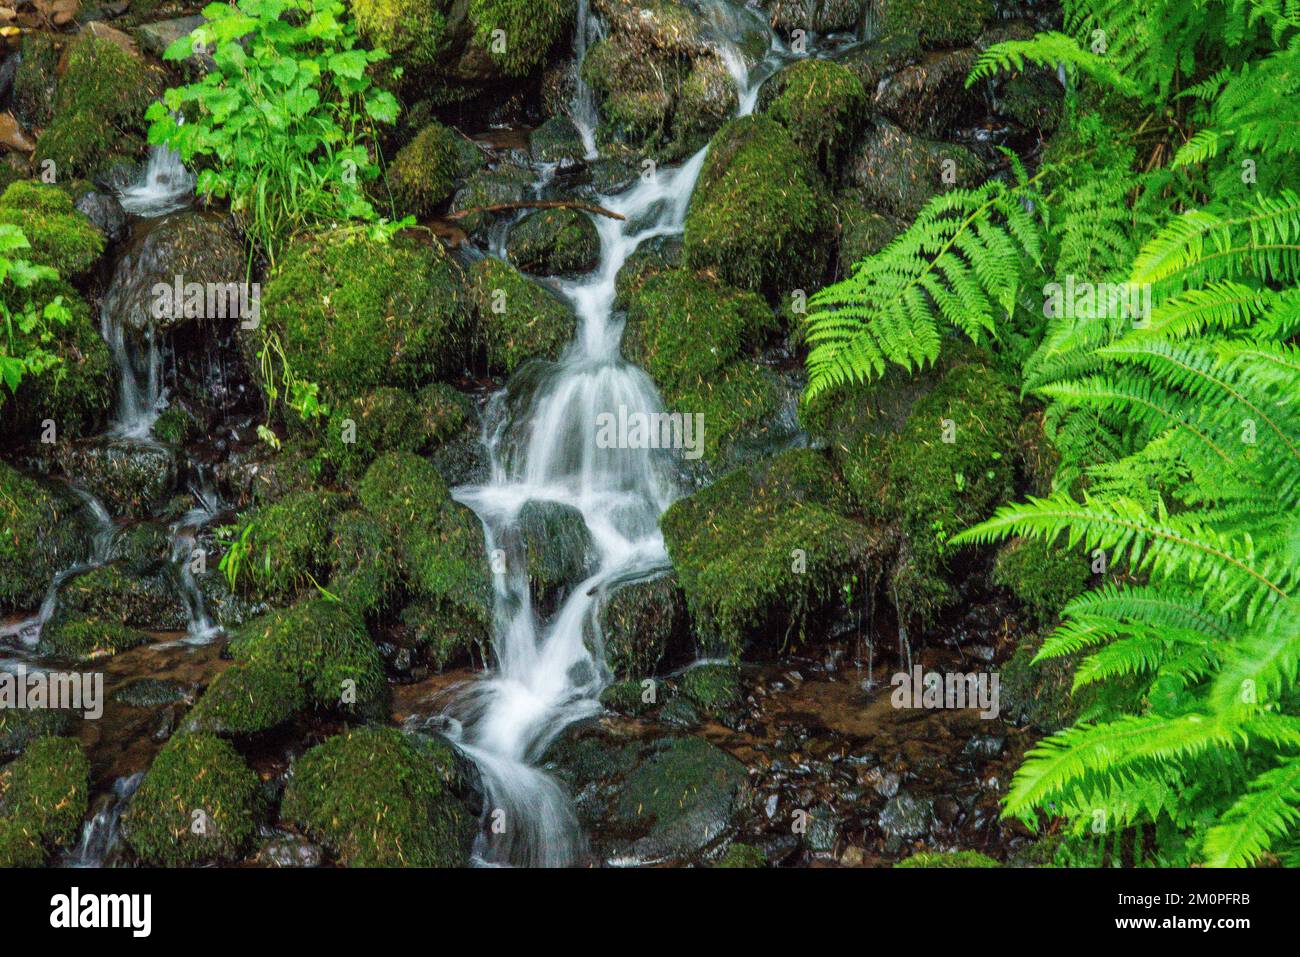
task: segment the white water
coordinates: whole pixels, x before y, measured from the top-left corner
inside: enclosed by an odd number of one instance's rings
[[[474,509],[484,523],[487,554],[504,556],[504,571],[495,576],[495,668],[459,691],[443,714],[445,731],[478,766],[486,791],[485,825],[474,850],[478,863],[562,867],[579,859],[586,848],[572,808],[561,786],[535,766],[552,740],[570,723],[600,711],[596,698],[608,679],[596,619],[602,597],[621,582],[649,577],[669,565],[657,519],[676,495],[671,452],[636,449],[607,449],[596,446],[597,416],[625,407],[629,414],[660,412],[663,404],[649,376],[620,357],[621,323],[614,317],[615,279],[630,255],[647,239],[681,234],[692,191],[705,161],[707,146],[676,169],[661,169],[621,195],[599,197],[599,204],[626,218],[594,217],[602,248],[597,271],[560,287],[579,318],[576,340],[563,358],[522,387],[534,389],[526,401],[508,401],[516,383],[493,399],[483,434],[493,464],[489,483],[455,489],[456,498]],[[558,502],[580,510],[598,553],[596,571],[573,587],[552,619],[543,622],[533,604],[516,518],[529,501]],[[733,46],[720,39],[719,49],[735,77],[741,114],[753,111],[760,83],[780,65],[773,55],[751,70]],[[585,15],[575,45],[580,57],[585,43]]]
[[[151,150],[147,167],[141,179],[119,192],[119,201],[125,211],[144,217],[155,217],[180,210],[190,204],[196,179],[184,166],[178,153],[163,146],[154,146]]]
[[[83,825],[82,835],[76,847],[66,852],[62,862],[63,866],[71,868],[97,868],[103,866],[120,842],[120,822],[121,816],[143,777],[143,773],[138,773],[119,778],[115,781],[111,792],[102,798],[97,809]]]
[[[585,157],[589,160],[599,157],[595,136],[598,119],[592,91],[582,76],[582,69],[589,43],[589,33],[594,27],[588,14],[589,0],[579,0],[574,49],[574,74],[575,91],[570,111],[571,119],[578,131],[583,142]]]

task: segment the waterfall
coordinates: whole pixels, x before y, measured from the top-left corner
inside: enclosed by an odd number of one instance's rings
[[[474,860],[485,865],[563,866],[581,859],[585,844],[569,801],[559,784],[534,766],[553,739],[569,724],[600,711],[597,696],[610,677],[600,652],[596,618],[602,597],[623,581],[648,577],[670,564],[657,520],[676,495],[672,454],[661,450],[601,448],[596,439],[600,413],[657,413],[663,406],[649,375],[620,357],[621,323],[614,317],[615,279],[632,252],[652,237],[681,235],[692,192],[706,158],[707,146],[676,169],[660,169],[623,194],[599,197],[600,204],[626,218],[595,217],[600,243],[600,265],[591,275],[560,284],[579,321],[576,339],[564,356],[539,378],[530,400],[514,408],[497,395],[486,417],[483,440],[490,453],[491,476],[487,484],[455,488],[454,495],[482,518],[488,554],[505,556],[504,571],[494,576],[494,669],[457,691],[440,718],[443,730],[479,768],[487,799]],[[579,510],[598,553],[595,573],[575,586],[550,621],[542,622],[533,604],[516,519],[528,501],[557,502]],[[736,72],[741,111],[753,110],[759,84],[778,64],[771,56],[759,69]],[[584,2],[575,46],[581,51],[586,19]],[[720,43],[742,64],[735,49]]]
[[[62,862],[64,866],[72,868],[98,868],[105,864],[120,842],[120,818],[143,777],[143,773],[136,773],[116,780],[110,793],[101,798],[97,809],[83,825],[82,834],[77,846],[66,853]]]
[[[595,132],[598,120],[592,91],[582,76],[582,68],[588,46],[588,33],[591,28],[589,13],[589,0],[579,0],[576,23],[574,49],[574,79],[575,91],[570,110],[572,120],[582,139],[585,155],[588,160],[597,158],[598,154],[595,138]]]
[[[196,179],[184,166],[177,151],[161,146],[153,146],[151,150],[146,170],[138,181],[119,191],[119,202],[125,211],[147,218],[158,217],[187,207],[191,199]]]

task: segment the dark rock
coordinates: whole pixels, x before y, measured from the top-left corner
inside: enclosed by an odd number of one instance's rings
[[[879,815],[878,824],[886,839],[891,842],[899,842],[924,836],[929,833],[933,822],[934,806],[932,801],[914,796],[906,791],[901,791],[887,803]]]
[[[88,191],[78,198],[75,203],[75,208],[84,215],[102,231],[110,242],[116,242],[121,239],[127,224],[127,215],[115,196],[96,191]]]
[[[533,161],[540,163],[556,163],[562,168],[582,162],[585,157],[585,149],[578,129],[568,117],[557,116],[549,119],[531,133],[530,140],[530,154]]]
[[[116,516],[142,516],[150,513],[166,502],[176,485],[177,473],[176,457],[172,450],[153,442],[109,438],[62,444],[56,452],[57,461],[65,475],[81,484],[97,498]]]
[[[134,680],[113,693],[111,700],[139,708],[151,708],[188,700],[192,693],[190,688],[178,681],[171,679],[162,679],[146,677]]]
[[[932,138],[938,137],[960,123],[972,121],[983,115],[987,108],[978,86],[967,90],[965,80],[977,55],[974,48],[929,53],[921,61],[905,67],[882,82],[874,92],[873,104],[877,110],[911,133]]]
[[[950,187],[971,188],[983,179],[984,167],[966,147],[916,137],[881,119],[864,138],[850,162],[848,177],[851,184],[860,188],[875,207],[907,219],[914,217],[932,196]]]
[[[639,678],[654,674],[662,664],[683,654],[689,641],[689,627],[684,598],[673,574],[665,574],[647,581],[639,581],[617,585],[601,606],[599,621],[604,650],[604,658],[615,678]]]

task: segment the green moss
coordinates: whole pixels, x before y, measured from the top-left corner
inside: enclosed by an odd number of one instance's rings
[[[647,700],[647,688],[641,680],[630,679],[612,683],[602,690],[599,699],[602,706],[616,713],[637,716],[652,710],[657,704],[657,692],[654,700]]]
[[[880,251],[902,231],[903,224],[871,208],[869,200],[858,191],[851,190],[837,195],[835,203],[835,209],[839,224],[838,275],[847,276],[852,274],[854,266],[865,258]]]
[[[599,261],[600,239],[590,215],[572,208],[537,210],[527,215],[511,229],[507,246],[507,253],[511,262],[523,271],[539,275],[573,275],[591,272]]]
[[[767,857],[763,850],[755,846],[739,843],[734,843],[728,847],[726,852],[713,866],[719,868],[761,868],[767,866]]]
[[[429,216],[452,195],[461,164],[458,134],[434,121],[422,130],[407,144],[399,150],[387,171],[388,182],[400,212],[413,214],[419,217]]]
[[[758,346],[775,328],[775,318],[762,299],[753,293],[737,290],[704,273],[675,269],[652,274],[626,297],[628,318],[623,348],[628,359],[644,368],[669,399],[683,389],[697,388],[743,351]]]
[[[7,761],[23,753],[31,743],[43,737],[68,734],[73,725],[73,712],[50,708],[5,708],[0,710],[0,762]]]
[[[457,192],[452,207],[454,211],[462,211],[523,200],[529,194],[536,181],[536,174],[526,167],[510,162],[500,162],[493,168],[480,170],[470,177],[463,188]],[[466,215],[458,223],[472,236],[482,237],[496,220],[492,213],[480,212]]]
[[[0,771],[0,867],[33,867],[42,864],[48,849],[73,841],[79,832],[88,807],[89,765],[76,739],[61,737],[43,737],[31,743],[23,755]]]
[[[148,639],[145,634],[115,620],[91,617],[55,615],[41,631],[39,646],[42,653],[56,657],[82,662],[110,656],[145,643]]]
[[[998,861],[981,853],[973,851],[958,851],[954,852],[925,852],[917,853],[895,864],[894,868],[997,868],[1002,866]]]
[[[845,175],[868,205],[903,219],[913,218],[931,198],[953,186],[970,189],[985,178],[985,166],[973,152],[962,145],[927,139],[907,132],[881,118],[877,118],[854,152]]]
[[[604,646],[604,659],[616,679],[639,679],[654,674],[666,657],[683,650],[687,629],[684,600],[674,575],[663,575],[651,580],[630,583],[616,589],[601,605],[599,622]],[[640,695],[640,684],[633,681],[638,699]]]
[[[261,302],[262,329],[279,334],[292,371],[320,385],[328,402],[337,403],[384,385],[408,388],[420,386],[441,373],[460,373],[467,357],[463,279],[459,267],[436,245],[419,245],[398,239],[382,244],[355,232],[342,232],[300,242],[287,252],[264,290]]]
[[[1064,552],[1038,540],[1015,539],[1003,546],[998,552],[993,571],[993,582],[1006,587],[1044,623],[1054,620],[1066,604],[1085,589],[1090,577],[1089,565],[1083,551]]]
[[[138,154],[144,147],[144,111],[161,94],[160,73],[140,58],[84,30],[70,44],[58,84],[54,119],[37,144],[33,160],[39,169],[45,160],[54,160],[60,181],[88,176],[106,165],[116,156]]]
[[[766,434],[775,423],[782,399],[780,381],[772,370],[743,359],[733,363],[695,385],[664,393],[670,411],[702,415],[704,424],[703,461],[713,467],[724,467],[748,446],[763,446]]]
[[[529,577],[535,597],[583,580],[595,569],[596,549],[582,513],[573,506],[553,502],[531,501],[518,512],[517,524],[525,549]]]
[[[456,775],[454,756],[446,745],[408,737],[393,728],[362,727],[331,738],[306,753],[295,763],[282,806],[282,820],[301,828],[321,843],[344,865],[358,867],[452,867],[466,864],[466,838],[474,825],[466,810],[450,795],[448,785]]]
[[[258,779],[231,745],[214,735],[200,733],[175,735],[159,753],[138,788],[123,819],[125,840],[145,864],[167,867],[180,867],[209,862],[236,861],[250,846],[262,808]]]
[[[488,632],[476,609],[439,608],[437,603],[422,598],[404,608],[399,617],[400,623],[415,646],[422,649],[427,663],[436,673],[474,661],[483,662],[487,660],[488,649]]]
[[[61,296],[72,315],[68,323],[56,325],[52,340],[44,346],[58,357],[59,362],[39,375],[25,377],[15,394],[0,389],[0,438],[34,439],[43,431],[45,419],[54,421],[59,439],[97,434],[114,400],[114,374],[111,354],[88,304],[70,285],[61,281],[40,284],[34,291],[33,304],[40,310],[56,296]],[[17,332],[16,341],[22,343],[26,337]]]
[[[845,66],[830,60],[812,58],[799,61],[777,75],[763,88],[764,112],[788,130],[794,143],[813,164],[829,177],[838,176],[844,158],[855,139],[867,114],[868,97],[858,77]]]
[[[416,68],[433,66],[446,51],[448,41],[446,15],[451,5],[449,0],[354,0],[351,7],[361,34],[373,45],[382,47],[395,57],[399,64]]]
[[[20,180],[11,184],[0,197],[0,222],[20,226],[32,247],[19,254],[35,264],[53,267],[65,280],[84,274],[103,252],[105,242],[103,234],[84,216],[74,208],[71,196],[59,188],[30,180]]]
[[[325,454],[343,479],[351,481],[359,477],[378,455],[387,450],[419,451],[429,444],[424,413],[419,403],[405,391],[389,387],[382,387],[364,395],[341,403],[333,411],[325,436]]]
[[[326,552],[334,519],[346,506],[346,498],[338,493],[312,490],[291,493],[276,503],[261,507],[246,517],[236,538],[242,540],[244,529],[253,528],[246,541],[249,550],[240,564],[237,588],[240,593],[255,600],[271,602],[286,602],[314,584],[322,584],[327,573]]]
[[[156,438],[171,445],[180,445],[189,438],[194,436],[198,428],[199,424],[193,415],[178,405],[173,405],[160,414],[153,424],[153,433]]]
[[[494,258],[487,258],[474,265],[471,274],[472,289],[477,307],[479,335],[485,347],[489,372],[508,375],[526,359],[536,357],[557,359],[573,337],[576,321],[567,304],[505,262]]]
[[[25,34],[22,41],[21,60],[14,74],[12,93],[13,112],[21,125],[28,129],[45,127],[52,118],[57,79],[56,75],[59,53],[52,35],[37,30]]]
[[[784,128],[768,117],[744,117],[731,120],[716,133],[690,204],[684,234],[686,263],[693,268],[715,270],[722,279],[739,287],[763,292],[774,299],[797,288],[810,289],[818,285],[824,273],[830,228],[827,205],[805,158]]]
[[[673,99],[668,80],[654,62],[637,56],[619,36],[598,41],[590,47],[582,65],[582,75],[599,100],[601,121],[598,133],[603,142],[622,142],[632,146],[654,147],[666,140]]]
[[[378,614],[387,608],[400,589],[402,581],[401,561],[395,538],[373,516],[361,511],[351,511],[341,516],[335,524],[329,547],[329,561],[334,570],[328,589],[345,602],[365,614]]]
[[[359,612],[345,605],[322,598],[305,601],[286,609],[272,611],[245,624],[228,648],[236,660],[291,676],[303,689],[310,704],[323,709],[372,711],[383,702],[387,691],[379,653],[369,638]]]
[[[38,607],[50,581],[57,572],[89,555],[90,543],[80,501],[57,487],[24,476],[8,465],[0,461],[0,609],[19,611]]]
[[[809,616],[849,582],[866,588],[884,549],[883,535],[835,510],[843,501],[838,482],[823,456],[809,450],[796,450],[729,473],[709,487],[675,502],[660,519],[665,541],[705,652],[738,655],[748,640],[761,637],[780,645],[790,636],[802,637]]]
[[[984,25],[994,14],[993,0],[888,0],[883,6],[879,29],[882,34],[916,35],[925,47],[955,47],[969,42],[978,36]]]
[[[545,63],[552,48],[569,35],[576,9],[576,0],[469,0],[469,12],[474,25],[474,40],[479,47],[486,50],[507,76],[522,77],[528,75]],[[504,50],[499,50],[495,41],[504,34]]]
[[[440,613],[464,628],[476,622],[486,635],[491,623],[491,581],[486,559],[481,523],[471,511],[452,500],[446,484],[429,462],[409,453],[394,452],[378,457],[357,488],[361,504],[396,538],[415,596],[428,600]]]
[[[687,670],[678,680],[678,690],[699,707],[701,713],[712,716],[722,715],[735,707],[741,700],[739,669],[729,665],[710,664],[696,666]]]
[[[306,697],[300,684],[290,672],[257,664],[237,664],[224,671],[215,678],[186,718],[185,728],[187,732],[206,732],[228,737],[252,735],[278,727],[292,718],[306,703]]]
[[[114,562],[88,571],[69,579],[60,590],[60,605],[58,617],[67,614],[118,622],[137,628],[164,630],[184,627],[187,619],[184,610],[169,588],[164,578],[158,575],[139,575],[131,573],[125,563]]]

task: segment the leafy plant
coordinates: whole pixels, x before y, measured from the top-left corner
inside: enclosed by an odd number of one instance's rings
[[[56,296],[39,308],[32,298],[32,288],[43,282],[53,282],[59,278],[56,269],[33,264],[12,254],[31,247],[21,228],[11,224],[0,224],[0,319],[3,323],[4,338],[0,350],[0,378],[11,393],[15,393],[24,378],[43,374],[61,360],[47,348],[53,339],[55,325],[68,323],[72,315],[60,296]]]
[[[176,148],[184,161],[202,164],[196,186],[201,195],[229,199],[233,210],[273,263],[279,246],[297,232],[337,222],[378,218],[363,187],[379,175],[374,124],[394,122],[398,108],[394,95],[375,86],[371,68],[387,57],[383,51],[360,48],[353,25],[341,18],[345,8],[341,0],[239,0],[234,4],[213,3],[202,10],[207,22],[166,49],[165,59],[181,61],[200,49],[211,48],[214,67],[195,83],[167,90],[162,101],[149,108],[150,142]]]

